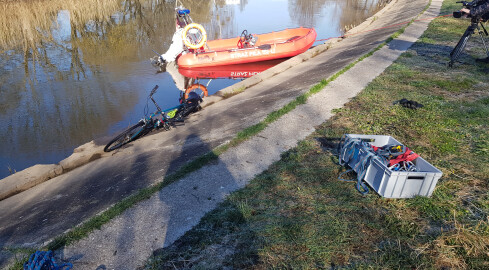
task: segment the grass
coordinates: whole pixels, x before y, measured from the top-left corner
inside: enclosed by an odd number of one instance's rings
[[[105,46],[125,49],[131,47],[126,44],[111,44],[121,42],[119,37],[124,33],[117,33],[118,29],[107,38],[106,34],[116,26],[111,19],[111,15],[118,12],[135,17],[139,16],[141,12],[155,7],[153,2],[146,0],[134,2],[127,2],[116,0],[107,0],[103,1],[91,0],[82,1],[74,0],[13,0],[9,1],[0,1],[0,52],[20,48],[27,53],[36,54],[47,42],[56,44],[56,40],[53,36],[52,30],[57,27],[57,18],[59,10],[65,10],[69,12],[69,22],[73,32],[72,39],[90,34],[90,24],[97,22],[98,31],[105,32],[92,35],[95,40],[85,39],[86,46]],[[194,20],[202,22],[207,21],[210,16],[207,9],[208,3],[202,6],[202,1],[194,0],[184,1],[188,8],[201,7],[201,12],[193,15]],[[168,5],[158,7],[158,12],[168,12],[168,19],[163,23],[168,24],[173,23],[173,7]],[[155,32],[151,29],[138,29],[139,31],[144,30]],[[160,27],[159,22],[153,22],[156,26]],[[99,52],[92,47],[92,51]],[[81,32],[77,29],[86,29]],[[106,38],[105,43],[100,43]],[[132,43],[134,38],[129,38]],[[147,23],[153,23],[150,19]],[[168,6],[171,9],[165,10]],[[93,55],[96,57],[101,55]]]
[[[11,165],[7,165],[7,169],[8,169],[10,175],[11,175],[17,172],[17,171],[10,166]]]
[[[452,69],[447,67],[449,53],[467,26],[469,21],[450,18],[439,18],[432,22],[420,40],[344,108],[336,110],[336,115],[295,148],[283,154],[282,159],[257,177],[245,188],[234,193],[216,209],[204,217],[200,224],[169,247],[158,251],[147,262],[146,269],[189,268],[198,269],[221,268],[249,268],[258,269],[283,268],[426,269],[489,269],[489,197],[488,193],[489,165],[489,85],[487,80],[489,66],[475,63],[474,57],[483,57],[479,39],[472,39],[466,51]],[[334,149],[339,137],[346,133],[371,134],[385,134],[393,136],[410,147],[444,173],[431,198],[417,197],[413,199],[384,199],[373,193],[363,196],[357,192],[353,184],[336,180],[343,168],[338,165]],[[425,106],[413,111],[391,103],[401,98],[416,100]],[[305,101],[313,92],[320,91],[328,81],[323,82],[282,110],[286,112]],[[459,8],[454,0],[445,0],[442,15]],[[264,123],[249,132],[253,133],[280,115],[282,111],[270,115]]]

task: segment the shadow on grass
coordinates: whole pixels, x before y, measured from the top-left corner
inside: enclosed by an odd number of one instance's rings
[[[306,139],[295,148],[283,154],[281,160],[259,175],[245,188],[235,192],[215,210],[205,216],[201,223],[172,245],[155,252],[165,263],[162,268],[184,268],[214,266],[218,268],[308,268],[312,269],[345,267],[354,268],[405,269],[451,267],[466,259],[469,264],[474,256],[443,258],[447,253],[451,256],[466,251],[457,243],[472,244],[472,240],[464,242],[456,237],[468,233],[460,228],[460,233],[454,232],[453,219],[445,214],[458,212],[455,181],[447,175],[431,198],[418,198],[411,200],[386,200],[373,193],[363,197],[355,190],[354,184],[337,181],[338,174],[342,169],[336,165],[335,150],[339,137],[345,133],[372,134],[389,134],[420,150],[422,155],[441,165],[440,157],[447,161],[446,150],[436,145],[436,139],[446,144],[445,135],[450,135],[455,126],[452,121],[460,116],[456,110],[459,100],[452,104],[448,101],[439,102],[445,98],[470,89],[481,77],[486,66],[475,63],[474,57],[480,56],[476,46],[469,46],[452,70],[447,67],[451,46],[422,42],[417,43],[392,66],[359,97],[354,99],[340,114],[320,127],[312,139]],[[402,98],[414,97],[427,104],[425,108],[415,111],[391,106],[392,101]],[[211,251],[220,252],[225,259],[221,264],[212,265]],[[467,79],[467,74],[475,74],[478,80]],[[453,137],[453,149],[457,149],[458,140]],[[464,165],[463,161],[453,159],[453,163]],[[477,255],[478,261],[486,255]]]
[[[353,259],[353,265],[359,266],[375,264],[379,260],[388,261],[389,266],[416,265],[411,256],[412,249],[404,242],[398,244],[395,234],[385,232],[397,226],[406,226],[404,222],[391,220],[390,225],[385,228],[386,210],[369,207],[378,197],[375,193],[363,198],[351,184],[336,181],[338,168],[332,160],[332,154],[326,154],[321,150],[324,145],[329,149],[336,149],[335,138],[326,138],[322,145],[313,141],[302,142],[298,147],[283,154],[281,160],[259,175],[244,188],[233,193],[213,211],[207,214],[198,225],[168,247],[155,251],[153,260],[146,267],[150,269],[176,269],[199,268],[205,269],[284,268],[334,269],[350,264]],[[393,246],[402,248],[404,252],[391,252]],[[380,254],[374,252],[380,249],[387,251]]]
[[[209,164],[198,173],[191,173],[160,191],[159,196],[160,203],[168,208],[165,230],[157,233],[164,239],[163,247],[156,250],[146,263],[145,269],[185,269],[195,267],[205,269],[217,269],[225,267],[242,268],[255,264],[258,250],[248,244],[255,241],[255,235],[246,229],[246,214],[248,210],[253,211],[242,204],[236,204],[227,200],[223,203],[218,204],[231,192],[238,189],[239,185],[232,172],[228,170],[223,162],[216,160]],[[199,136],[192,134],[185,138],[180,156],[171,163],[170,168],[176,163],[181,165],[182,161],[194,156],[196,152],[203,153],[211,150],[207,144],[201,140]]]
[[[218,208],[205,215],[198,225],[184,235],[168,247],[162,248],[154,251],[153,255],[146,267],[148,269],[188,269],[192,268],[209,269],[220,269],[228,267],[232,269],[242,269],[255,265],[258,260],[258,252],[254,243],[257,242],[256,236],[250,229],[243,214],[240,210],[240,206],[227,201],[220,204]]]

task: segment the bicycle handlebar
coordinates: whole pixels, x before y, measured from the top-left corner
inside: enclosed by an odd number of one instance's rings
[[[149,96],[149,97],[152,101],[160,113],[161,112],[162,112],[161,108],[159,106],[153,98],[153,96],[156,92],[159,86],[157,85],[155,85],[155,86],[152,90]]]
[[[156,85],[155,86],[152,90],[150,94],[150,97],[152,97],[152,95],[156,92],[159,87],[160,86]]]

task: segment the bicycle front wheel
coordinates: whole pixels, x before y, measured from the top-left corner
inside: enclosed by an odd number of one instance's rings
[[[116,137],[107,144],[104,148],[104,152],[109,152],[116,149],[121,147],[126,144],[134,140],[140,136],[144,133],[145,126],[144,122],[140,121],[139,123],[131,127]]]

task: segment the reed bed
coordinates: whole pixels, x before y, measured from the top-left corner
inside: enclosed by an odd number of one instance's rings
[[[113,30],[114,20],[111,16],[119,12],[122,14],[123,20],[137,18],[130,27],[135,28],[130,32],[137,36],[143,34],[143,37],[125,38],[137,42],[157,33],[171,36],[175,28],[166,26],[172,25],[174,20],[173,5],[169,5],[160,0],[107,0],[103,1],[93,0],[23,0],[19,1],[7,0],[0,0],[0,53],[10,50],[23,50],[25,54],[31,53],[37,55],[36,49],[43,47],[43,42],[53,43],[52,30],[56,28],[57,16],[61,10],[69,10],[72,42],[74,38],[89,37],[93,40],[83,41],[90,43],[92,47],[105,38],[108,30]],[[195,0],[177,1],[192,10],[199,10],[191,15],[195,20],[201,23],[207,22],[211,5],[210,1],[203,2]],[[155,14],[160,12],[167,14],[162,21],[157,21]],[[121,29],[115,33],[120,36]],[[90,29],[90,25],[95,26],[95,29]],[[153,12],[152,16],[147,11]]]
[[[37,48],[39,43],[46,39],[51,41],[51,29],[56,26],[56,18],[60,10],[68,10],[70,13],[70,22],[76,29],[83,28],[89,20],[98,21],[110,20],[110,15],[119,9],[121,5],[120,0],[107,0],[103,1],[91,0],[86,0],[82,1],[76,0],[35,0],[13,1],[8,0],[6,1],[0,1],[0,51],[22,48],[26,51]]]

